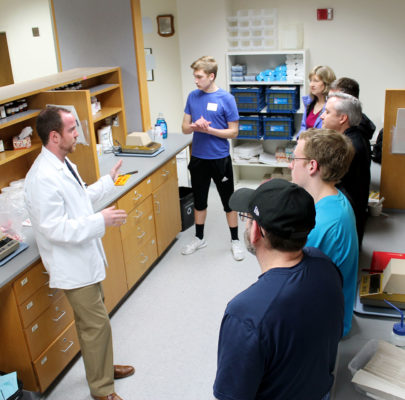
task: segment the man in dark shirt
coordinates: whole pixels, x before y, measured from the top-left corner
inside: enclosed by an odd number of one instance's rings
[[[247,249],[257,257],[262,273],[254,284],[231,300],[226,309],[221,326],[218,348],[218,365],[213,395],[219,400],[278,400],[327,399],[334,380],[333,375],[338,343],[343,330],[344,303],[342,289],[342,279],[339,271],[329,258],[316,248],[304,248],[309,233],[315,224],[315,208],[312,196],[299,186],[281,179],[272,179],[255,189],[239,189],[230,197],[230,208],[240,212],[241,219],[246,221],[245,240]]]
[[[330,96],[337,92],[342,92],[353,96],[358,99],[360,91],[359,85],[357,81],[353,79],[345,77],[342,77],[332,82],[329,92],[329,96]],[[362,112],[362,118],[358,126],[358,129],[369,142],[371,140],[375,131],[376,127],[372,121]]]
[[[351,95],[339,92],[334,94],[328,98],[325,108],[325,112],[320,116],[323,120],[323,127],[329,129],[333,129],[340,133],[344,134],[350,138],[355,149],[355,154],[348,171],[337,186],[350,199],[356,218],[356,225],[360,249],[364,233],[368,203],[370,180],[371,149],[369,143],[358,126],[362,117],[362,110],[360,101]]]

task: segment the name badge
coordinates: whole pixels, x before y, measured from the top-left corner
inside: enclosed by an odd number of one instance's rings
[[[207,106],[207,110],[210,111],[217,111],[218,105],[215,103],[208,103]]]

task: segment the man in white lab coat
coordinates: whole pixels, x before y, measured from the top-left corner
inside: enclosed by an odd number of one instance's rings
[[[76,120],[73,114],[61,108],[51,107],[42,111],[37,119],[37,132],[43,144],[42,150],[26,176],[25,187],[26,204],[42,261],[50,276],[49,287],[63,289],[74,311],[75,321],[84,362],[88,384],[93,398],[104,400],[122,400],[114,391],[114,379],[125,377],[134,374],[134,368],[130,366],[113,366],[112,336],[109,318],[103,302],[103,292],[101,283],[105,278],[106,259],[101,240],[107,226],[118,226],[125,222],[127,216],[125,211],[109,207],[95,213],[92,204],[103,199],[113,187],[122,163],[120,160],[109,173],[88,187],[82,180],[75,165],[70,162],[66,156],[75,150],[77,137]]]

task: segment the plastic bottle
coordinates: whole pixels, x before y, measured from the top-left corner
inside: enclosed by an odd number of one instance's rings
[[[152,140],[158,143],[163,144],[163,131],[162,133],[161,125],[157,124],[156,124],[153,130],[153,135],[154,139]]]
[[[401,347],[405,347],[405,333],[404,316],[403,312],[398,308],[394,305],[392,304],[388,301],[384,299],[384,301],[400,313],[401,317],[401,322],[397,323],[394,324],[391,333],[391,342],[395,345]]]
[[[163,115],[163,113],[159,113],[157,118],[156,125],[161,127],[162,133],[163,140],[167,138],[168,129],[167,131],[167,124]]]

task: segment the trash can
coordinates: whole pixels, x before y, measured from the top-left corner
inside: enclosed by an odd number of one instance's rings
[[[22,400],[24,396],[23,391],[23,383],[18,378],[17,381],[18,387],[17,391],[10,396],[5,399],[6,400]],[[0,375],[4,375],[7,374],[1,371],[0,371]],[[0,389],[0,394],[2,394],[1,387]],[[5,396],[1,397],[4,398],[4,397]]]
[[[186,187],[180,186],[179,189],[180,206],[182,227],[181,231],[184,231],[190,227],[194,224],[194,200],[192,190],[190,187]]]

